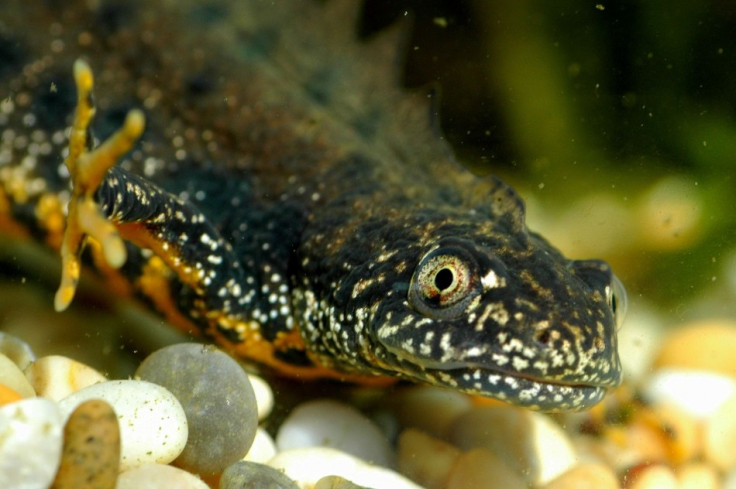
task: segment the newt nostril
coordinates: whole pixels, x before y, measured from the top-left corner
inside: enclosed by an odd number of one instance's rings
[[[555,340],[559,338],[559,333],[549,328],[548,328],[535,332],[535,340],[539,343],[543,345],[548,348],[552,347]]]

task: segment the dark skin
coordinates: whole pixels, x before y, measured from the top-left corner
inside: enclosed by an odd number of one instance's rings
[[[72,300],[79,271],[78,257],[87,241],[97,242],[103,274],[124,279],[175,325],[202,333],[231,352],[295,377],[329,377],[368,381],[395,377],[431,383],[539,409],[580,409],[592,405],[621,380],[615,330],[622,290],[604,261],[569,261],[542,238],[526,229],[523,203],[512,189],[496,178],[479,179],[457,164],[437,132],[426,96],[404,94],[394,83],[395,32],[366,44],[358,43],[344,19],[355,14],[349,2],[333,2],[327,7],[300,2],[279,13],[259,13],[257,6],[213,3],[207,17],[194,1],[169,12],[148,3],[121,12],[111,3],[90,11],[83,1],[59,9],[30,8],[15,0],[5,36],[16,54],[1,69],[13,105],[1,127],[14,132],[2,143],[14,172],[0,175],[8,217],[62,250],[64,277],[55,305],[61,310]],[[96,148],[87,132],[95,109],[101,134],[115,134]],[[65,237],[58,223],[69,198],[67,174],[71,174],[73,187]],[[58,135],[76,106],[72,141]],[[46,34],[19,29],[26,22],[56,26]],[[75,85],[70,84],[70,68],[80,56],[89,64],[75,64]],[[66,145],[70,148],[63,171],[58,155]],[[282,15],[294,21],[289,29],[279,29]],[[314,26],[341,25],[324,31]],[[34,136],[43,149],[29,143]]]

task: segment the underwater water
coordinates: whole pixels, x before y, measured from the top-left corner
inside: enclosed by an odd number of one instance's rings
[[[438,133],[447,139],[459,160],[479,174],[496,173],[517,189],[526,202],[528,227],[544,236],[570,258],[607,260],[628,291],[628,314],[618,333],[626,383],[607,408],[615,420],[557,418],[577,432],[593,431],[607,443],[613,439],[608,426],[641,426],[652,412],[658,420],[657,388],[647,386],[660,367],[682,367],[734,377],[736,366],[711,353],[714,344],[725,350],[736,344],[736,142],[736,11],[726,2],[600,2],[367,0],[361,10],[355,36],[367,40],[398,22],[406,22],[403,56],[397,55],[401,84],[411,91],[435,90],[438,94]],[[155,317],[100,290],[100,284],[87,276],[70,311],[60,315],[52,311],[53,293],[58,283],[58,261],[48,252],[28,249],[27,242],[0,241],[0,329],[29,341],[38,355],[62,354],[82,361],[117,379],[130,375],[143,355],[179,338]],[[676,442],[657,439],[657,449],[610,463],[620,482],[626,479],[630,467],[641,467],[652,460],[676,471],[704,455],[725,479],[736,463],[711,455],[715,448],[689,447],[671,455]],[[317,396],[339,397],[369,411],[382,406],[379,393],[360,394],[332,385],[314,388],[273,381],[282,404],[265,426],[273,433],[292,405]],[[198,13],[205,24],[223,13],[204,7]],[[655,400],[642,406],[630,400],[643,392]],[[696,340],[673,336],[694,327]]]

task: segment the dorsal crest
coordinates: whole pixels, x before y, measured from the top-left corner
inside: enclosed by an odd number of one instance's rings
[[[490,175],[479,180],[470,193],[470,206],[480,212],[486,213],[493,219],[505,222],[512,232],[522,232],[525,228],[525,204],[517,192],[498,177]]]

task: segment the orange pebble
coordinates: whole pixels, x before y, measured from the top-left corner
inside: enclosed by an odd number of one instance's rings
[[[12,403],[24,398],[16,391],[0,383],[0,406]]]
[[[736,377],[736,356],[732,355],[736,347],[736,322],[725,320],[709,320],[695,323],[680,328],[670,334],[664,341],[655,362],[655,367],[672,367],[713,371]]]

